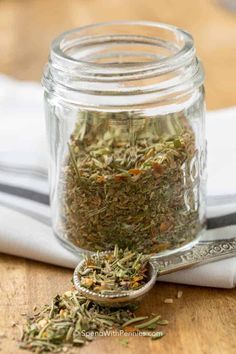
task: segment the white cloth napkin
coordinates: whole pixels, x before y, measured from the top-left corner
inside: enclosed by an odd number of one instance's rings
[[[24,257],[62,266],[74,268],[80,258],[64,248],[55,237],[51,229],[50,210],[48,202],[47,159],[42,89],[38,83],[28,82],[19,82],[4,76],[0,76],[0,252]],[[207,113],[208,165],[208,224],[210,229],[206,232],[205,239],[209,240],[236,237],[236,140],[234,136],[236,129],[236,107]],[[161,277],[160,280],[188,284],[217,287],[231,288],[236,286],[236,257],[228,259]]]

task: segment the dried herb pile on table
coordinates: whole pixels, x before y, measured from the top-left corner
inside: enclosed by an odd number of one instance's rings
[[[97,332],[106,334],[108,330],[112,336],[113,331],[116,331],[116,335],[122,335],[124,331],[133,332],[139,332],[141,335],[151,337],[151,339],[158,339],[165,335],[163,331],[157,330],[158,326],[166,325],[169,322],[161,319],[161,316],[155,316],[149,319],[148,316],[136,317],[134,313],[134,308],[130,307],[122,308],[118,309],[102,307],[95,303],[79,295],[78,291],[68,291],[62,295],[57,295],[53,300],[51,305],[46,305],[36,314],[29,318],[23,329],[21,348],[30,350],[37,353],[56,352],[71,350],[73,346],[80,346],[94,339]]]
[[[196,189],[197,183],[197,168],[194,163],[196,151],[194,133],[187,119],[182,113],[163,116],[141,117],[134,114],[87,112],[81,112],[68,144],[69,153],[62,171],[60,181],[60,214],[58,224],[53,226],[57,234],[61,234],[78,247],[92,251],[112,249],[116,243],[121,248],[127,248],[148,254],[181,246],[195,238],[201,227],[199,220],[199,213]]]
[[[114,251],[103,255],[98,252],[95,254],[87,256],[83,267],[79,272],[80,285],[92,291],[104,294],[115,293],[122,293],[123,291],[136,290],[140,288],[148,282],[148,262],[149,256],[145,256],[140,253],[133,252],[128,250],[129,249],[123,250],[115,246]]]

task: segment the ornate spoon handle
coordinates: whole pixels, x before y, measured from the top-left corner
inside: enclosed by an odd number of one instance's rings
[[[232,238],[230,239],[226,239],[211,241],[204,241],[200,242],[194,246],[189,250],[181,252],[171,255],[167,256],[153,257],[151,259],[152,264],[158,269],[160,269],[158,275],[162,275],[167,274],[174,272],[178,270],[185,269],[197,265],[208,263],[222,259],[231,257],[236,256],[236,238]]]

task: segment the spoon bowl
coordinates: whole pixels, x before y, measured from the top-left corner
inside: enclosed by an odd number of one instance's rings
[[[143,286],[136,290],[130,290],[126,291],[122,290],[121,292],[99,293],[88,289],[82,286],[80,281],[79,272],[84,267],[85,260],[82,260],[75,269],[73,276],[73,280],[75,288],[79,291],[81,295],[82,295],[88,299],[94,301],[99,304],[105,306],[116,307],[125,306],[129,304],[139,302],[151,289],[155,284],[158,273],[157,269],[152,262],[148,262],[148,280]],[[101,252],[101,256],[112,253],[108,251],[106,252]]]

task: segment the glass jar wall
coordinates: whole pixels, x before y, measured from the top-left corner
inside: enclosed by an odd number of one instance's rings
[[[78,252],[112,249],[116,243],[121,248],[129,248],[149,254],[176,251],[183,247],[190,247],[204,231],[205,217],[205,147],[203,74],[201,66],[195,54],[192,37],[185,32],[172,26],[162,24],[145,22],[115,22],[84,27],[63,34],[52,43],[49,63],[45,68],[43,80],[45,96],[46,120],[50,154],[50,195],[53,217],[53,229],[58,238],[68,247]]]

